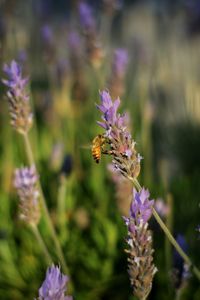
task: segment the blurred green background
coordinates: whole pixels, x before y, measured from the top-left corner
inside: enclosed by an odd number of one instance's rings
[[[103,157],[99,166],[94,162],[89,149],[85,149],[96,135],[102,132],[96,121],[101,117],[94,105],[99,102],[99,90],[110,89],[112,96],[121,96],[121,112],[128,111],[130,116],[130,129],[137,144],[137,149],[143,157],[139,179],[140,183],[150,190],[152,199],[162,198],[164,204],[168,205],[170,213],[164,218],[174,234],[181,234],[185,237],[188,247],[188,253],[194,262],[199,266],[199,242],[197,228],[200,221],[200,40],[200,5],[198,1],[90,1],[95,31],[89,34],[84,29],[78,13],[79,1],[6,0],[0,2],[0,74],[3,79],[2,65],[15,59],[22,65],[24,75],[30,78],[30,88],[31,100],[34,113],[34,126],[30,133],[30,137],[42,184],[52,219],[57,231],[70,271],[69,275],[74,285],[73,299],[97,300],[102,299],[132,299],[127,269],[127,258],[124,250],[125,246],[126,229],[121,216],[128,213],[130,186],[127,182],[117,183],[108,169],[109,157]],[[1,101],[0,113],[0,299],[33,299],[38,296],[38,289],[43,281],[47,267],[40,249],[30,229],[18,219],[18,199],[12,183],[14,169],[27,164],[22,138],[10,126],[8,107],[5,95],[6,89],[1,83],[0,88]],[[192,275],[177,288],[174,283],[173,266],[173,251],[153,219],[150,226],[154,233],[155,263],[158,269],[149,299],[200,299],[200,286],[198,280]],[[122,76],[114,77],[115,50],[119,48],[127,49],[128,63]],[[43,237],[56,263],[58,263],[43,218],[39,226]],[[64,193],[64,202],[59,199],[61,194]]]

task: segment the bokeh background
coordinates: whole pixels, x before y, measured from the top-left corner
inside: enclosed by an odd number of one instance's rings
[[[30,92],[34,116],[34,126],[30,133],[30,137],[42,184],[52,219],[57,231],[70,271],[69,275],[74,286],[74,299],[96,300],[103,299],[136,299],[132,296],[127,271],[127,257],[124,251],[126,232],[122,216],[128,214],[131,186],[126,181],[115,177],[109,169],[110,157],[103,157],[99,166],[94,162],[90,150],[91,141],[102,130],[95,122],[101,117],[94,105],[99,102],[99,90],[108,89],[114,97],[121,96],[121,111],[129,112],[129,125],[138,150],[144,158],[141,164],[140,183],[149,189],[160,213],[174,234],[195,263],[200,266],[199,253],[200,243],[196,229],[200,221],[200,22],[200,5],[198,0],[167,1],[163,0],[136,1],[114,0],[86,1],[90,9],[85,15],[80,13],[80,1],[48,0],[0,0],[0,70],[1,78],[5,77],[2,70],[3,64],[15,59],[22,65],[24,75],[30,78]],[[0,85],[0,299],[33,299],[38,296],[38,289],[43,281],[47,267],[39,246],[29,228],[18,219],[18,199],[12,183],[14,169],[27,164],[22,138],[11,129],[4,85]],[[183,264],[170,246],[163,233],[153,219],[150,225],[154,233],[155,263],[158,269],[149,299],[200,299],[200,282],[191,274],[183,272]],[[42,220],[39,226],[46,243],[57,263],[55,251],[52,247],[47,228]],[[64,192],[64,202],[59,200]]]

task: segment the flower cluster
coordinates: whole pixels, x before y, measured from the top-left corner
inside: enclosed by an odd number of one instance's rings
[[[27,167],[19,169],[16,169],[15,173],[14,184],[14,185],[17,190],[20,200],[20,216],[26,223],[31,224],[37,225],[39,223],[40,217],[39,194],[39,192],[37,186],[38,176],[36,173],[35,165],[31,167]]]
[[[69,279],[66,275],[62,274],[59,267],[57,266],[52,265],[52,266],[48,268],[46,273],[46,277],[42,285],[39,290],[39,300],[70,300],[74,299],[70,296],[65,296],[65,295],[67,288],[67,284],[69,280]]]
[[[136,151],[134,142],[131,135],[127,129],[126,124],[126,115],[120,115],[117,111],[120,104],[120,99],[118,98],[113,102],[110,95],[106,90],[100,93],[101,100],[101,104],[96,106],[102,113],[102,121],[97,123],[105,129],[105,135],[107,139],[110,146],[109,154],[111,154],[113,158],[113,164],[116,170],[119,170],[121,174],[128,178],[134,179],[139,175],[140,169],[140,165],[141,157]]]
[[[152,248],[152,236],[150,231],[148,228],[148,221],[152,214],[152,209],[154,201],[149,199],[149,192],[143,188],[140,192],[133,191],[133,197],[132,202],[130,208],[129,217],[124,217],[124,219],[128,229],[127,243],[129,247],[126,251],[128,254],[128,271],[131,283],[133,290],[133,294],[140,299],[146,299],[151,290],[153,278],[157,270],[153,263],[153,254],[154,250]]]
[[[11,124],[19,133],[25,134],[31,128],[33,120],[33,115],[31,111],[30,102],[29,96],[26,90],[26,86],[28,82],[28,78],[22,78],[22,72],[21,68],[14,59],[9,65],[5,64],[3,69],[9,79],[1,81],[9,88],[7,95],[9,102],[9,107],[11,119]]]

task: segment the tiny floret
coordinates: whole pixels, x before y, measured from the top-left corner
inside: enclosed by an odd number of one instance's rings
[[[61,273],[60,268],[60,267],[52,265],[52,266],[48,268],[46,273],[46,277],[42,285],[39,290],[39,300],[70,300],[74,299],[70,296],[65,296],[65,295],[67,288],[67,284],[69,280],[68,276],[65,275]]]

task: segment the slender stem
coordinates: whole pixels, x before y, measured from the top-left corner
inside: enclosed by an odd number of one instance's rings
[[[67,273],[68,273],[68,270],[63,253],[59,242],[56,234],[55,229],[52,223],[49,213],[46,203],[41,186],[39,183],[40,194],[41,196],[41,200],[43,207],[47,222],[52,235],[52,237],[54,241],[57,253],[64,271]]]
[[[60,184],[58,192],[57,210],[58,226],[59,226],[61,241],[65,236],[66,238],[66,217],[65,213],[66,209],[65,199],[67,188],[67,181],[65,176],[63,175],[61,175],[60,180]]]
[[[173,199],[172,195],[168,193],[166,196],[167,201],[167,205],[169,209],[169,211],[166,216],[166,227],[170,230],[168,231],[173,232]],[[171,248],[171,244],[167,236],[165,234],[165,250],[166,268],[167,272],[169,272],[170,271],[172,266],[171,267],[172,257]]]
[[[23,135],[25,146],[25,148],[28,160],[30,165],[33,165],[34,163],[34,161],[32,149],[30,143],[29,138],[27,133],[24,133]]]
[[[56,234],[55,229],[52,223],[46,203],[44,195],[42,189],[40,181],[39,180],[38,185],[40,192],[40,198],[43,208],[48,226],[51,232],[52,237],[54,241],[57,253],[64,271],[65,271],[67,274],[68,270],[64,257],[61,247]],[[25,148],[28,160],[30,165],[35,165],[34,159],[30,142],[27,132],[26,134],[23,134],[25,146]]]
[[[194,265],[193,264],[191,260],[188,256],[182,249],[176,241],[175,239],[169,230],[160,217],[154,208],[153,209],[153,215],[156,220],[168,238],[169,240],[175,248],[178,253],[191,268],[193,272],[197,277],[200,281],[200,270]],[[142,188],[139,183],[137,179],[132,179],[134,178],[129,177],[129,181],[130,179],[138,191],[140,191]]]
[[[53,262],[51,257],[45,244],[42,238],[37,226],[35,224],[31,224],[31,228],[37,240],[40,245],[41,248],[44,253],[46,261],[48,265],[52,264],[52,262]]]

